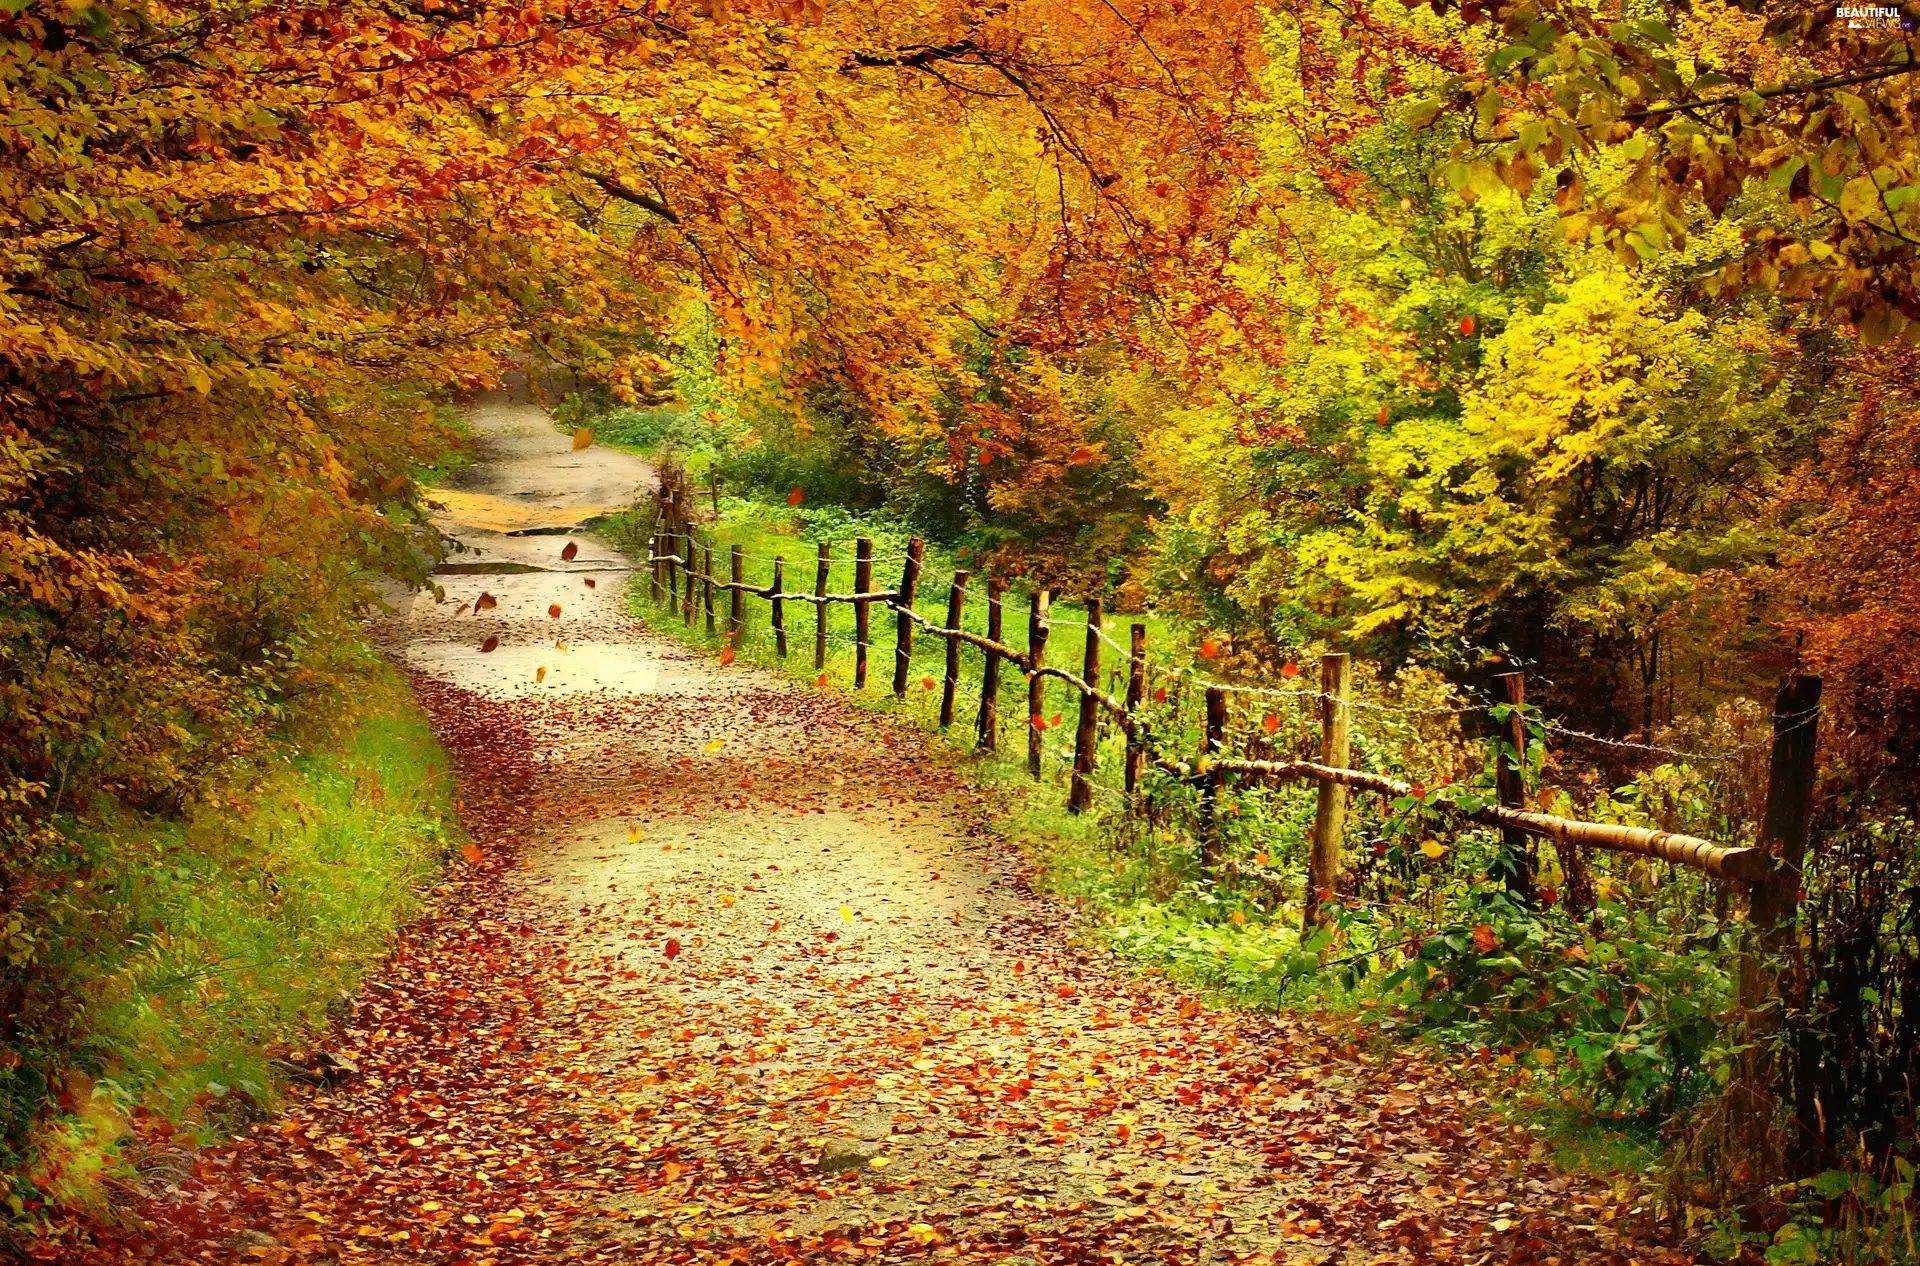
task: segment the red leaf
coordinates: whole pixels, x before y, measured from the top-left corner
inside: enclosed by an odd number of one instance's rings
[[[1300,671],[1298,664],[1292,661],[1289,661],[1282,666],[1281,672],[1283,677],[1289,679],[1297,677]]]
[[[1089,464],[1095,459],[1095,451],[1089,446],[1083,445],[1078,447],[1069,455],[1068,464],[1074,466]]]
[[[493,609],[497,606],[497,599],[488,592],[484,592],[474,601],[474,609],[475,613]]]
[[[1033,729],[1042,731],[1048,727],[1044,718],[1038,715],[1034,715],[1030,717],[1030,724]]]
[[[677,957],[681,950],[681,945],[677,938],[668,938],[663,948],[664,956],[670,961]]]
[[[1463,335],[1468,336],[1473,335],[1476,327],[1474,318],[1470,315],[1462,318],[1459,325],[1460,330]]]
[[[576,542],[569,541],[564,547],[560,554],[563,561],[571,561],[578,555],[578,546]]]
[[[936,682],[935,678],[931,676],[925,676],[922,680],[923,687],[930,691],[935,688]]]
[[[1062,715],[1057,713],[1047,720],[1049,728],[1061,726],[1062,721]]]
[[[1423,800],[1428,791],[1423,782],[1415,782],[1410,789],[1410,795],[1417,800]]]
[[[722,649],[719,659],[722,666],[729,666],[735,661],[736,653],[733,647],[729,646]]]
[[[1383,403],[1380,407],[1378,412],[1376,421],[1378,426],[1383,429],[1387,427],[1389,420],[1389,408],[1387,404]]]
[[[1269,735],[1277,734],[1280,724],[1277,715],[1270,713],[1264,716],[1262,724],[1265,732]]]
[[[1489,953],[1497,946],[1497,940],[1491,925],[1486,923],[1476,925],[1472,935],[1473,943],[1481,953]]]
[[[1221,652],[1218,642],[1212,639],[1207,639],[1202,642],[1198,652],[1202,658],[1209,660],[1217,659]]]
[[[787,497],[787,504],[791,507],[797,507],[802,503],[804,495],[804,489],[797,487],[790,491]]]
[[[816,680],[816,686],[823,689],[827,687],[828,683],[828,675],[825,673],[820,673]]]
[[[561,617],[562,611],[560,604],[555,603],[549,605],[548,614],[551,618],[557,619]]]
[[[1162,686],[1156,688],[1153,693],[1153,702],[1157,704],[1163,704],[1167,701],[1168,693],[1166,687]]]
[[[491,653],[496,649],[499,643],[498,637],[490,636],[483,641],[480,649],[482,653]]]
[[[595,589],[597,586],[596,580],[590,576],[584,579],[584,586],[589,589]]]
[[[462,850],[462,855],[468,863],[477,865],[483,860],[484,854],[476,845],[469,843]]]

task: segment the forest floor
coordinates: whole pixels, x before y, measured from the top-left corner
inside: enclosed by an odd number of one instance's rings
[[[1051,1263],[1652,1261],[1674,1256],[1635,1238],[1645,1222],[1630,1193],[1555,1171],[1534,1134],[1488,1110],[1472,1082],[1333,1016],[1253,1016],[1209,1009],[1161,981],[1132,979],[1072,939],[1068,913],[1029,890],[1022,861],[992,835],[990,796],[881,717],[743,664],[723,667],[628,618],[625,562],[573,525],[626,501],[650,473],[639,459],[596,447],[576,454],[536,406],[494,396],[473,410],[481,458],[447,494],[443,526],[471,547],[443,577],[446,600],[402,596],[375,632],[410,673],[457,763],[468,847],[422,920],[350,1003],[309,1083],[292,1087],[279,1115],[194,1158],[191,1177],[129,1198],[144,1226],[101,1248],[99,1260],[307,1263],[500,1263],[851,1260]]]

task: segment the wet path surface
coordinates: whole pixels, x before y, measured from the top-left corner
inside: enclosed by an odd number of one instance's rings
[[[436,906],[370,980],[328,1045],[341,1067],[324,1085],[295,1088],[285,1114],[199,1161],[194,1179],[145,1209],[152,1227],[122,1249],[134,1260],[311,1263],[922,1261],[1045,1263],[1649,1260],[1617,1242],[1610,1192],[1554,1174],[1524,1131],[1476,1112],[1473,1093],[1416,1055],[1364,1052],[1341,1022],[1214,1013],[1160,984],[1125,980],[1066,940],[1064,912],[1027,891],[1017,860],[981,830],[980,793],[875,717],[741,665],[723,669],[626,617],[623,562],[589,535],[551,532],[623,502],[650,474],[638,460],[596,448],[577,454],[536,408],[489,399],[474,414],[490,455],[449,502],[447,527],[472,548],[443,579],[446,599],[406,598],[378,633],[409,670],[460,768],[463,819],[473,841]]]

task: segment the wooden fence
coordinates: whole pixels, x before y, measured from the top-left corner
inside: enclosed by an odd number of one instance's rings
[[[1156,739],[1146,715],[1147,629],[1131,625],[1124,697],[1100,689],[1104,637],[1100,599],[1085,600],[1086,635],[1078,673],[1048,662],[1050,594],[1042,589],[1031,597],[1025,648],[1003,640],[1003,584],[995,577],[987,581],[988,633],[983,636],[960,627],[972,575],[958,570],[949,586],[944,625],[912,610],[923,570],[924,542],[910,541],[897,588],[874,588],[872,541],[857,540],[853,592],[828,592],[831,544],[818,543],[812,591],[785,590],[785,559],[775,559],[770,584],[747,584],[741,546],[731,548],[727,580],[714,576],[711,546],[701,546],[690,523],[665,512],[653,537],[649,564],[655,600],[677,604],[686,623],[694,623],[697,588],[708,632],[717,633],[713,594],[729,593],[726,634],[736,640],[744,627],[744,598],[768,600],[777,655],[790,655],[787,603],[814,606],[814,668],[826,667],[829,607],[841,603],[855,608],[855,688],[867,687],[874,605],[895,615],[892,690],[899,697],[907,693],[915,636],[923,632],[946,643],[939,724],[954,725],[965,644],[985,653],[976,741],[983,751],[997,748],[1003,668],[1018,671],[1027,681],[1028,769],[1036,779],[1041,775],[1046,683],[1058,680],[1079,703],[1067,807],[1077,813],[1091,808],[1100,719],[1105,714],[1126,738],[1123,785],[1131,798],[1149,765],[1199,788],[1206,863],[1218,862],[1217,799],[1230,781],[1313,781],[1320,786],[1309,861],[1307,918],[1314,921],[1322,895],[1337,890],[1347,792],[1355,789],[1397,800],[1416,793],[1404,780],[1349,767],[1351,703],[1347,655],[1330,653],[1321,662],[1321,690],[1297,692],[1319,699],[1322,735],[1318,761],[1241,758],[1227,751],[1227,686],[1206,685],[1205,748],[1192,756],[1168,753]],[[1498,802],[1474,807],[1442,806],[1461,820],[1499,829],[1516,846],[1529,836],[1552,841],[1573,896],[1586,884],[1582,850],[1597,849],[1649,857],[1754,887],[1756,915],[1773,927],[1792,913],[1812,780],[1812,717],[1818,706],[1819,679],[1796,677],[1783,689],[1776,712],[1767,822],[1761,846],[1734,846],[1675,832],[1584,821],[1528,810],[1516,753],[1526,750],[1523,679],[1517,673],[1499,678],[1510,705],[1498,768]],[[1531,897],[1531,868],[1523,866],[1516,883]]]

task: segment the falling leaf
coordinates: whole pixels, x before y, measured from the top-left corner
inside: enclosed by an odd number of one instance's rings
[[[1068,457],[1068,464],[1072,466],[1079,466],[1088,464],[1095,460],[1096,455],[1094,449],[1089,446],[1083,445],[1076,448]]]
[[[497,599],[489,592],[482,592],[473,604],[475,613],[494,609],[497,605]]]
[[[1300,670],[1298,664],[1292,661],[1288,661],[1282,666],[1281,673],[1284,678],[1291,679],[1298,677]]]
[[[1387,404],[1383,403],[1379,409],[1376,420],[1378,427],[1383,429],[1387,427],[1389,420],[1389,408]]]
[[[1038,715],[1034,715],[1030,717],[1030,724],[1032,728],[1038,731],[1042,731],[1047,728],[1047,724],[1044,718]]]
[[[629,839],[633,842],[638,842],[642,837],[642,829],[640,825],[636,824],[630,824],[628,829]]]
[[[1217,659],[1221,652],[1220,644],[1212,639],[1207,639],[1202,642],[1198,652],[1202,658],[1209,660]]]
[[[1498,943],[1492,926],[1487,923],[1480,923],[1474,928],[1472,937],[1475,947],[1483,954],[1492,952]]]
[[[594,439],[594,430],[590,428],[579,428],[573,431],[571,441],[573,451],[582,451],[592,446]]]
[[[718,895],[717,899],[720,905],[725,908],[733,908],[736,904],[736,898],[733,894],[723,893]]]
[[[557,603],[549,605],[548,614],[550,618],[556,619],[560,618],[562,611],[562,607]]]
[[[1245,927],[1247,920],[1245,913],[1239,910],[1235,910],[1229,916],[1229,921],[1237,927]]]
[[[556,639],[554,645],[557,652],[565,655],[570,649],[568,644],[563,639]]]
[[[489,636],[482,643],[480,649],[482,653],[491,653],[499,646],[499,638],[495,636]]]
[[[853,922],[853,911],[847,906],[843,905],[840,909],[843,920],[849,923]]]
[[[666,941],[663,948],[664,955],[670,961],[676,958],[681,951],[681,945],[678,939],[669,937]]]
[[[802,503],[804,496],[804,488],[796,487],[791,490],[787,496],[787,504],[791,507],[797,507]]]
[[[722,649],[719,657],[719,661],[722,667],[729,666],[735,662],[736,653],[733,647],[729,646]]]
[[[1266,734],[1275,735],[1280,727],[1279,718],[1274,714],[1270,713],[1263,717],[1262,726]]]
[[[1153,693],[1153,702],[1157,704],[1164,704],[1168,696],[1168,692],[1166,687],[1162,686],[1156,688]]]
[[[816,679],[815,683],[818,688],[825,688],[828,684],[828,675],[825,673],[820,673]]]
[[[1411,797],[1417,800],[1424,800],[1427,793],[1427,789],[1423,782],[1415,782],[1410,786],[1409,793]]]
[[[462,855],[467,862],[477,865],[483,860],[484,854],[478,846],[473,843],[469,843],[462,848]]]
[[[1475,331],[1476,325],[1474,317],[1470,315],[1463,317],[1458,325],[1463,336],[1472,336]]]
[[[597,588],[596,580],[592,577],[586,577],[583,581],[585,587],[591,590]]]
[[[704,750],[708,753],[719,753],[726,745],[726,740],[723,738],[716,738],[707,743]]]
[[[562,550],[560,555],[563,561],[572,561],[578,554],[578,544],[569,540]]]
[[[537,667],[535,680],[537,684],[543,682],[547,672],[545,665]]]
[[[1062,724],[1062,715],[1057,713],[1048,719],[1048,726],[1051,728],[1056,728]]]
[[[1449,850],[1446,846],[1433,839],[1429,839],[1422,842],[1419,850],[1428,858],[1436,861],[1444,857]]]
[[[935,688],[936,680],[931,676],[924,676],[922,682],[923,688],[929,691]]]

